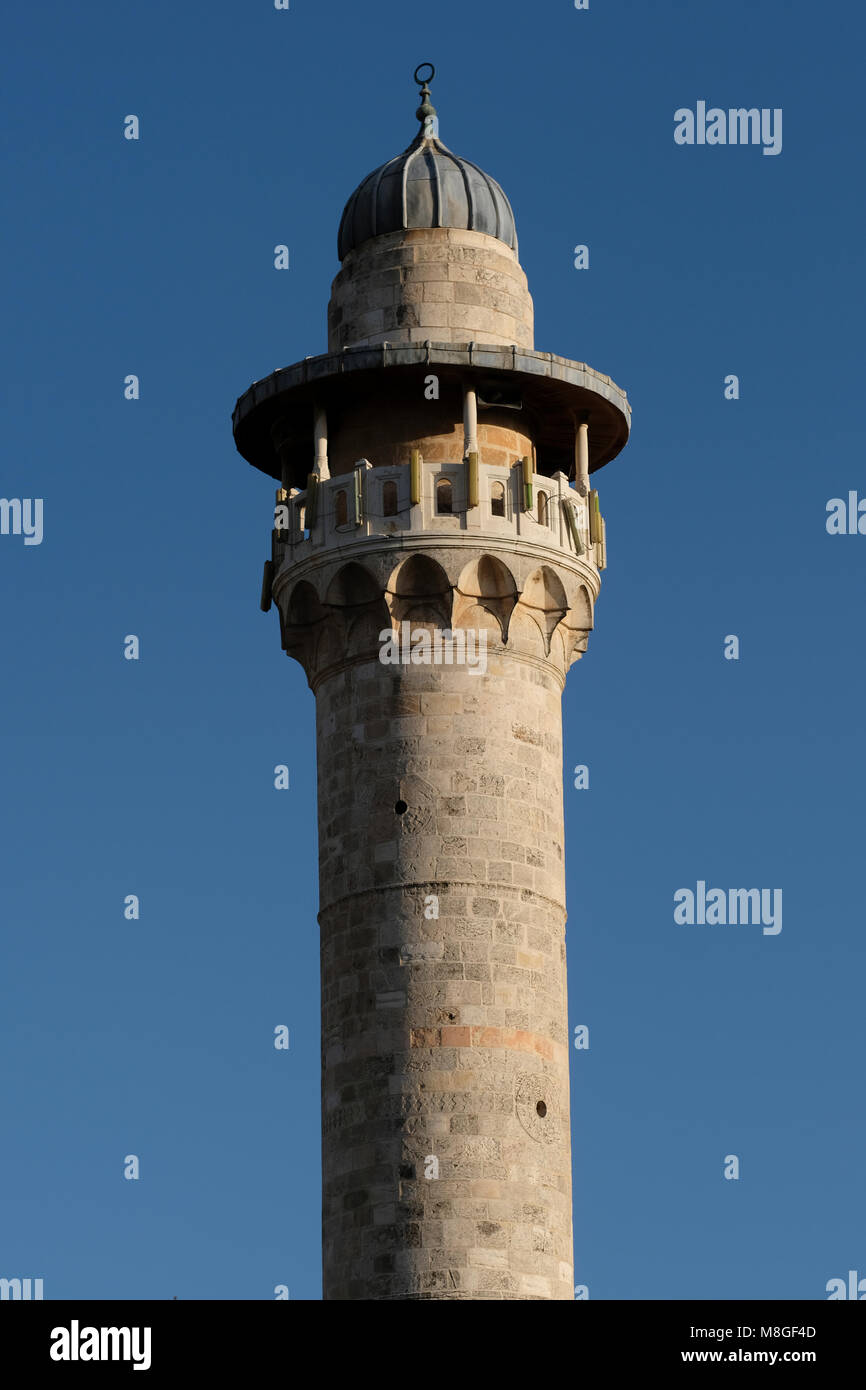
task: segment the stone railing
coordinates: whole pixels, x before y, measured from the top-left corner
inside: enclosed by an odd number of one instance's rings
[[[533,543],[560,551],[600,570],[606,566],[604,528],[594,490],[584,499],[561,472],[548,476],[533,473],[528,487],[520,459],[512,467],[478,464],[477,505],[469,506],[470,466],[465,462],[427,462],[418,457],[416,465],[376,466],[362,459],[351,472],[315,482],[314,492],[278,490],[274,518],[274,568],[305,560],[326,549],[342,547],[369,537],[384,538],[423,534],[431,540],[463,534],[468,540],[482,537]]]

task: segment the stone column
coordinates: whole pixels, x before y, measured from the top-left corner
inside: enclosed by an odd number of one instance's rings
[[[591,598],[570,573],[534,568],[531,555],[509,557],[517,582],[501,560],[463,547],[454,553],[386,552],[317,582],[284,587],[279,598],[287,650],[304,661],[316,696],[321,910],[324,1295],[326,1299],[573,1299],[562,782],[561,697],[567,665],[582,651],[591,622]],[[383,665],[379,633],[406,620],[415,632],[477,627],[488,639],[485,674],[464,665]]]

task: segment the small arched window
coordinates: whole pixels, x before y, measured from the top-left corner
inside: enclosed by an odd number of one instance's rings
[[[398,496],[397,483],[394,481],[386,481],[383,485],[382,499],[383,501],[383,513],[386,517],[398,515]]]
[[[436,509],[439,514],[451,514],[453,511],[453,505],[452,484],[450,479],[446,478],[442,478],[437,482],[436,491]]]
[[[538,523],[544,526],[549,526],[548,503],[548,494],[542,491],[538,492],[537,511]]]
[[[345,490],[338,490],[335,496],[335,525],[338,526],[347,524],[347,496]]]
[[[505,518],[506,513],[505,508],[505,485],[500,481],[494,481],[491,486],[491,515]]]

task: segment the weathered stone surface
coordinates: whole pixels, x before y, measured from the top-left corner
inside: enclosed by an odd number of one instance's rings
[[[605,552],[582,489],[572,488],[578,418],[590,417],[590,462],[600,467],[626,442],[629,407],[619,387],[583,364],[533,351],[533,305],[513,244],[483,231],[431,225],[376,234],[400,199],[414,208],[420,192],[373,181],[344,223],[344,264],[332,285],[327,355],[303,360],[255,384],[234,408],[235,437],[244,456],[280,481],[290,514],[271,538],[282,646],[302,664],[316,698],[321,955],[324,1298],[328,1299],[569,1300],[573,1297],[568,1032],[566,990],[561,696],[567,672],[586,650]],[[404,626],[431,635],[471,634],[485,643],[485,663],[382,663],[383,634],[405,634]],[[312,490],[314,420],[319,444],[319,478]],[[469,198],[466,223],[485,225]]]
[[[444,538],[420,530],[412,538],[425,547],[401,558],[369,537],[362,580],[353,561],[354,606],[333,602],[352,593],[346,563],[326,545],[300,567],[287,564],[275,589],[293,653],[303,661],[317,697],[323,1096],[323,1231],[326,1298],[571,1299],[572,1277],[560,693],[575,642],[555,640],[557,629],[591,622],[591,596],[566,569],[533,565],[531,543],[515,578],[500,561],[487,561],[483,535],[451,549]],[[486,672],[473,674],[467,666],[381,664],[379,632],[407,618],[432,630],[477,625],[489,638]],[[296,592],[305,585],[319,594],[306,637],[297,621]],[[597,592],[597,572],[587,571],[587,582]],[[420,569],[410,555],[431,557]]]
[[[329,314],[329,352],[366,343],[422,341],[432,336],[442,341],[464,342],[467,324],[489,345],[533,347],[533,308],[524,273],[513,251],[498,239],[475,231],[450,228],[432,228],[387,234],[367,240],[346,255],[343,267],[333,282]],[[468,306],[477,311],[475,318],[460,311]],[[370,317],[376,309],[383,315],[380,322]]]

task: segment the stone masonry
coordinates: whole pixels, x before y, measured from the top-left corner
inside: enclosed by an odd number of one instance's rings
[[[502,556],[501,539],[490,535],[487,547],[450,546],[431,536],[431,544],[402,557],[392,541],[365,549],[363,570],[322,557],[275,586],[288,651],[303,662],[316,695],[320,864],[323,1039],[323,1223],[326,1298],[568,1299],[573,1297],[560,695],[567,665],[586,643],[595,583],[572,559],[558,572],[527,554]],[[415,631],[467,627],[487,635],[487,671],[457,665],[382,665],[379,632],[408,620]]]
[[[340,225],[341,266],[328,309],[329,353],[280,370],[249,388],[234,410],[235,439],[242,454],[280,484],[261,606],[277,605],[282,646],[305,670],[316,703],[321,959],[324,1298],[330,1300],[570,1300],[573,1292],[561,698],[567,671],[586,649],[606,555],[604,525],[588,475],[617,454],[627,439],[630,413],[624,392],[590,367],[533,350],[533,303],[518,259],[511,207],[495,180],[441,146],[425,84],[415,143],[358,185]]]
[[[513,250],[486,233],[450,228],[430,228],[393,233],[371,239],[349,253],[333,283],[328,315],[329,351],[363,343],[439,340],[469,341],[475,336],[486,344],[532,346],[534,313],[526,277]]]

